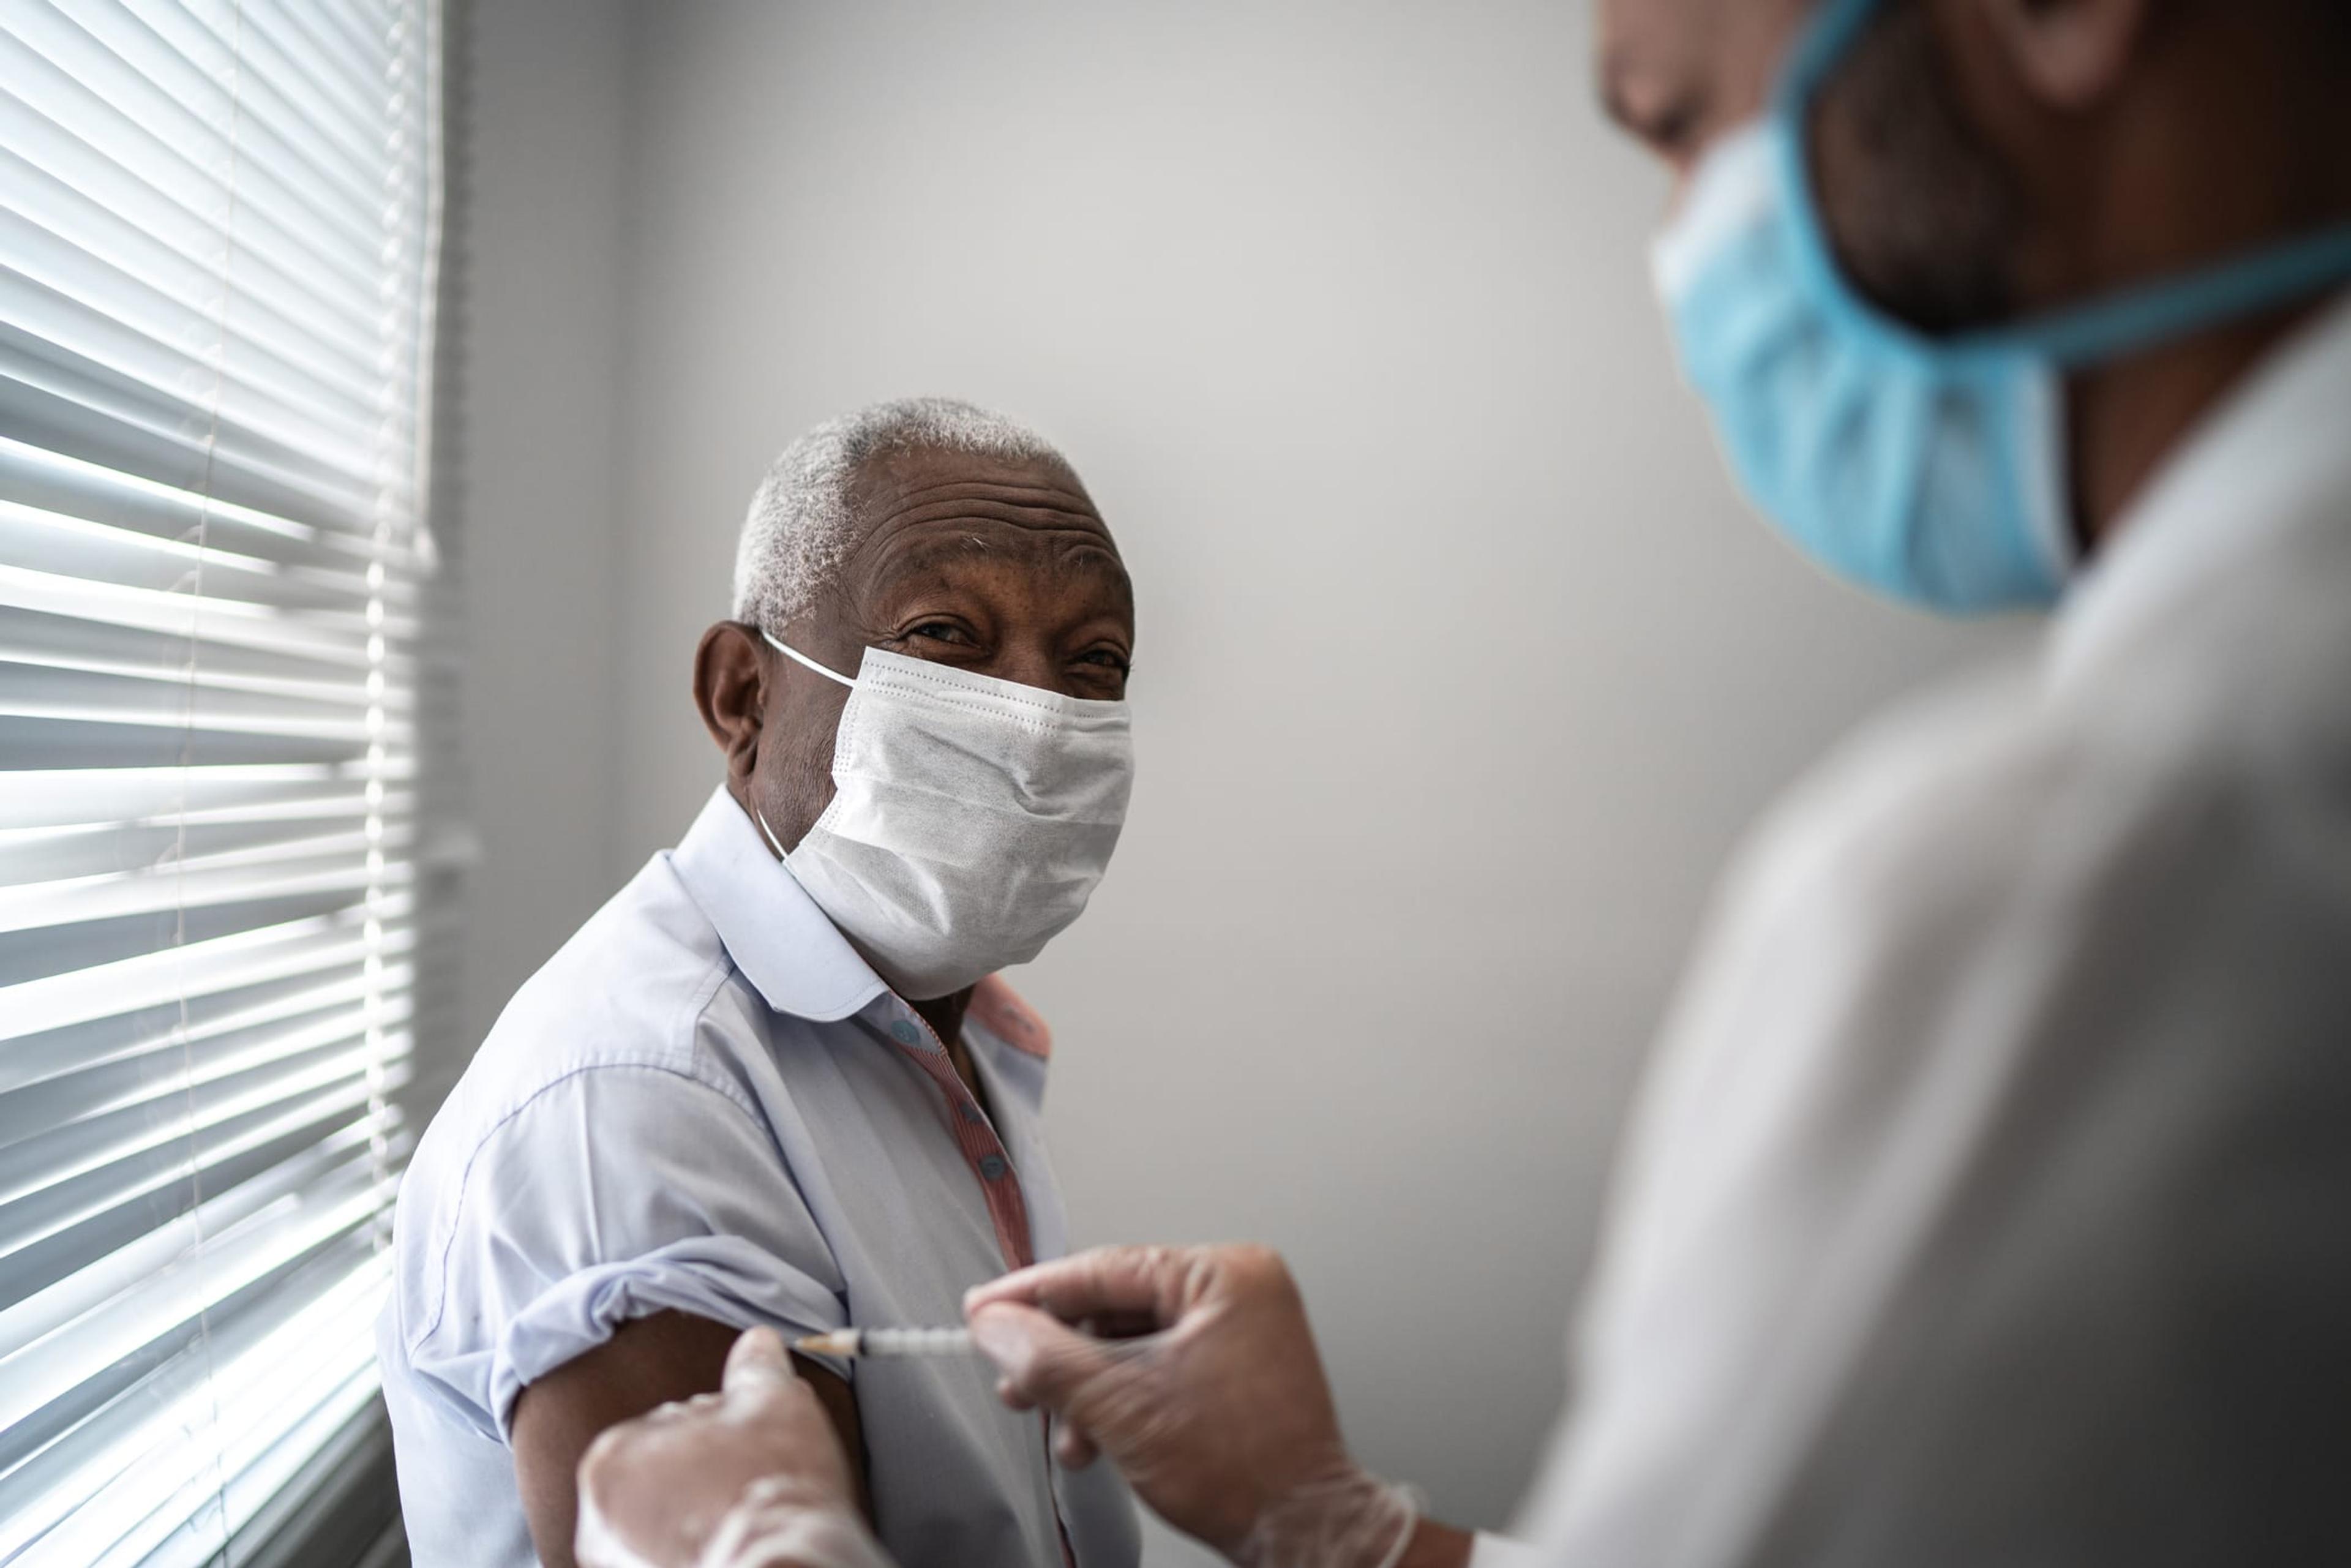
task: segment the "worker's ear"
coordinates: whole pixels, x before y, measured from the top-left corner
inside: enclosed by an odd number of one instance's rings
[[[729,782],[740,788],[756,769],[767,705],[766,665],[757,631],[737,622],[720,622],[705,631],[697,648],[694,674],[694,699],[708,732],[726,756]]]
[[[2153,0],[1958,0],[1979,16],[2027,91],[2053,110],[2077,111],[2093,109],[2116,90],[2145,37]]]

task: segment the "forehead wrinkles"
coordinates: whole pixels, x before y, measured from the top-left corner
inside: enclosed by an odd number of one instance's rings
[[[1074,533],[1091,537],[1114,554],[1108,529],[1081,487],[1048,468],[1014,469],[991,475],[965,472],[948,476],[913,473],[886,463],[875,465],[859,481],[853,503],[865,522],[857,547],[861,554],[888,549],[893,540],[907,535],[934,533],[940,526],[967,525],[993,534],[1006,528],[1047,533]]]
[[[1061,580],[1078,576],[1112,578],[1123,596],[1129,592],[1125,570],[1109,531],[1082,492],[1065,486],[963,479],[898,486],[872,498],[871,509],[876,516],[861,536],[851,567],[869,589],[971,562],[1004,562]]]
[[[1073,485],[960,477],[944,480],[876,485],[861,497],[861,508],[871,519],[869,528],[875,532],[906,525],[970,518],[992,520],[1028,528],[1080,529],[1108,538],[1108,531],[1086,494]]]
[[[966,563],[1006,563],[1055,582],[1088,580],[1111,581],[1123,600],[1131,594],[1126,570],[1105,535],[1098,531],[1064,528],[988,529],[983,532],[952,525],[900,529],[873,552],[865,580],[872,584],[906,585],[926,578],[941,578],[955,566]]]

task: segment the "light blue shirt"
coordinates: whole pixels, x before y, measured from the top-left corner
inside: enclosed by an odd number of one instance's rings
[[[413,1561],[421,1568],[527,1568],[535,1563],[507,1446],[515,1401],[524,1385],[603,1342],[622,1322],[665,1309],[796,1335],[857,1324],[937,1324],[959,1322],[961,1292],[1020,1263],[1066,1250],[1064,1217],[1039,1125],[1050,1035],[1000,982],[983,983],[964,1028],[987,1108],[967,1092],[927,1025],[876,976],[768,851],[747,816],[721,789],[674,851],[656,857],[517,993],[423,1137],[402,1183],[395,1218],[396,1284],[378,1336]],[[1043,1420],[1004,1408],[977,1359],[927,1358],[846,1365],[860,1408],[880,1538],[901,1563],[1039,1568],[1072,1556],[1079,1568],[1131,1568],[1139,1555],[1134,1505],[1106,1464],[1071,1474],[1051,1463]]]

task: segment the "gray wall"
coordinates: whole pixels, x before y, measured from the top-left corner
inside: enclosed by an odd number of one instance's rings
[[[468,654],[463,698],[472,817],[483,855],[470,880],[471,925],[463,961],[465,1037],[476,1042],[515,987],[612,890],[619,722],[614,685],[615,549],[622,513],[619,503],[628,11],[623,0],[477,0],[457,11],[468,52],[463,74],[472,127],[455,229],[462,303],[457,315],[462,429],[457,445]]]
[[[1120,860],[1087,919],[1017,980],[1059,1030],[1053,1129],[1078,1239],[1257,1237],[1282,1246],[1301,1272],[1361,1452],[1474,1523],[1504,1519],[1562,1394],[1560,1337],[1627,1085],[1723,856],[1764,801],[1859,715],[1983,643],[1867,603],[1817,579],[1741,510],[1669,369],[1642,260],[1664,189],[1593,112],[1583,7],[1533,0],[1431,5],[674,4],[635,6],[623,57],[611,7],[484,0],[474,562],[484,1009],[598,896],[681,830],[717,777],[686,694],[695,636],[726,608],[733,532],[763,462],[800,426],[865,399],[925,391],[967,395],[1028,416],[1067,445],[1118,533],[1139,586],[1139,783]]]

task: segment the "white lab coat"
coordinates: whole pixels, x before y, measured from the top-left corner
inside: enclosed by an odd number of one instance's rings
[[[2063,610],[2040,656],[1900,715],[1849,747],[1774,814],[1731,880],[1637,1111],[1573,1359],[1573,1403],[1521,1526],[1541,1563],[1606,1568],[1938,1568],[1942,1565],[2351,1563],[2351,304],[2339,305],[2273,358],[2178,454]],[[1522,1559],[1486,1541],[1480,1563]]]

